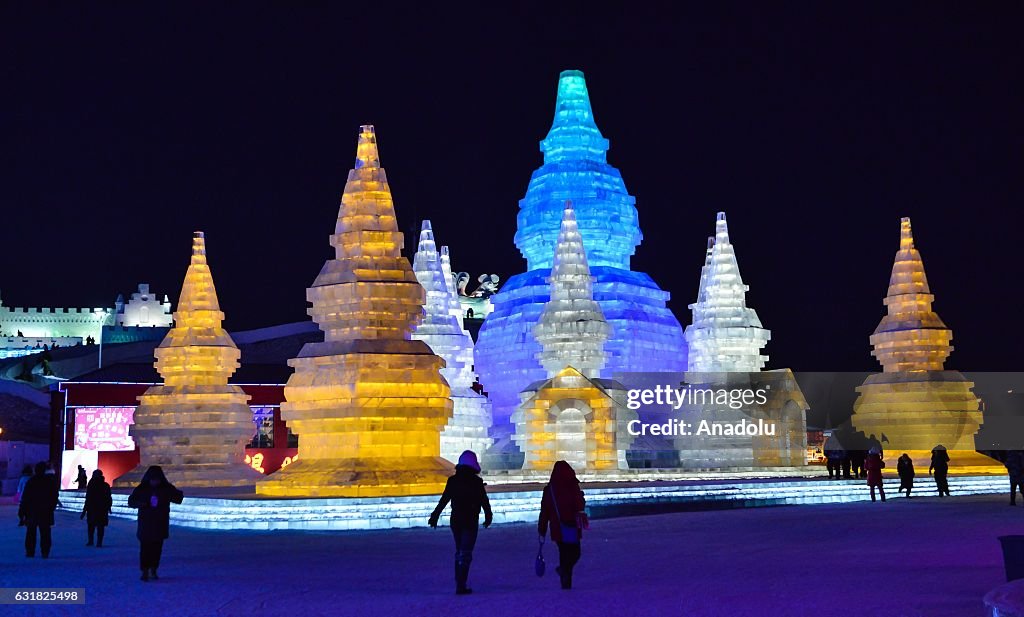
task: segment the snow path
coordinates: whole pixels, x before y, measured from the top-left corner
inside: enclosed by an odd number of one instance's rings
[[[982,596],[1004,581],[998,535],[1024,533],[1024,507],[1009,508],[1003,496],[892,499],[886,504],[859,503],[696,512],[597,520],[586,536],[573,592],[558,590],[554,546],[545,546],[549,572],[542,580],[532,573],[537,540],[533,525],[517,524],[481,529],[470,581],[476,592],[463,598],[453,596],[451,538],[447,528],[362,532],[230,532],[172,528],[158,582],[139,582],[134,522],[114,519],[107,533],[107,548],[85,548],[85,524],[69,513],[58,513],[51,559],[25,559],[14,506],[0,506],[0,587],[86,587],[87,606],[0,608],[1,615],[279,615],[297,617],[342,615],[415,617],[441,615],[597,617],[659,615],[716,616],[880,616],[963,617],[982,614]]]

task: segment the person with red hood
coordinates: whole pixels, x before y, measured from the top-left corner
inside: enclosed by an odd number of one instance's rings
[[[582,530],[589,526],[584,510],[585,506],[585,499],[574,470],[566,461],[560,460],[554,464],[548,485],[543,489],[538,525],[538,531],[542,544],[550,524],[551,539],[557,543],[559,550],[559,566],[555,569],[559,575],[562,589],[571,589],[573,568],[580,558]]]
[[[454,475],[450,476],[438,504],[429,518],[428,525],[436,529],[441,514],[450,501],[452,506],[450,524],[455,544],[455,567],[456,595],[465,595],[473,592],[467,585],[472,556],[479,529],[479,515],[482,508],[486,516],[483,525],[486,529],[492,522],[492,513],[486,491],[485,484],[479,476],[481,469],[475,453],[467,449],[460,456]]]
[[[882,470],[885,466],[880,449],[876,447],[872,447],[869,452],[864,465],[867,475],[867,483],[870,489],[872,502],[876,501],[875,493],[876,486],[880,494],[881,501],[885,503],[886,499],[884,492],[882,477]]]

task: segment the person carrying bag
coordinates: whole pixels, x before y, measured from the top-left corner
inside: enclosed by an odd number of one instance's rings
[[[584,511],[585,500],[574,470],[566,461],[557,461],[554,466],[549,482],[543,491],[538,526],[538,532],[542,544],[550,526],[551,539],[556,542],[559,550],[559,566],[555,569],[559,575],[562,589],[571,589],[573,568],[580,559],[582,531],[590,526]],[[538,575],[542,574],[541,566],[537,564]],[[538,552],[538,561],[543,561],[542,556]]]

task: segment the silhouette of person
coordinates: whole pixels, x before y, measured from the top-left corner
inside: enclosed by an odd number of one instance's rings
[[[1011,450],[1006,452],[1006,457],[1004,463],[1008,473],[1010,484],[1010,505],[1016,505],[1016,494],[1019,489],[1024,496],[1024,451],[1018,450]]]
[[[479,476],[481,469],[475,453],[469,449],[461,454],[455,469],[455,474],[449,477],[442,495],[428,522],[430,527],[436,528],[441,514],[450,501],[452,508],[450,524],[455,544],[455,569],[456,595],[465,595],[473,592],[467,585],[469,572],[479,528],[479,515],[482,508],[485,515],[483,526],[487,529],[492,522],[492,513],[486,491],[485,484]]]
[[[929,469],[930,476],[934,471],[934,477],[939,496],[950,496],[948,481],[948,471],[950,459],[945,447],[939,444],[932,450],[931,463]]]
[[[76,481],[77,486],[80,491],[86,490],[88,482],[87,472],[82,465],[78,465],[78,470],[77,474]]]
[[[26,527],[25,546],[26,557],[34,557],[35,553],[37,529],[42,558],[48,558],[52,545],[51,528],[54,523],[54,512],[58,504],[58,486],[54,476],[48,474],[48,464],[40,461],[35,468],[35,473],[26,483],[19,507],[19,517],[23,519]]]
[[[112,508],[111,487],[105,480],[102,470],[95,469],[87,487],[84,506],[80,518],[87,518],[88,540],[86,546],[94,546],[94,533],[96,538],[95,547],[102,547],[106,527],[109,522],[109,514]]]
[[[140,557],[141,581],[158,578],[157,572],[160,562],[164,540],[169,537],[169,521],[170,503],[181,504],[185,495],[168,482],[160,466],[149,466],[140,483],[129,496],[128,505],[139,510],[138,515],[137,537],[140,543]]]
[[[898,460],[897,467],[897,472],[900,479],[900,487],[898,492],[902,492],[906,489],[906,496],[910,499],[915,475],[915,471],[912,459],[904,452]]]
[[[554,464],[549,482],[543,490],[538,525],[538,532],[542,543],[550,525],[551,539],[556,542],[559,550],[559,566],[555,569],[559,575],[562,589],[571,590],[573,569],[581,555],[581,539],[583,530],[590,527],[584,512],[585,500],[574,470],[566,461],[560,460]]]
[[[864,465],[866,471],[867,483],[870,489],[871,498],[873,502],[876,500],[875,492],[876,486],[882,502],[886,501],[883,484],[882,473],[885,464],[882,459],[880,449],[876,448],[871,448],[868,453]]]

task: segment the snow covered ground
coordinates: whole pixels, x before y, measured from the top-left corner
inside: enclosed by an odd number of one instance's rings
[[[451,538],[447,528],[368,532],[225,532],[172,528],[158,582],[139,582],[133,521],[113,520],[103,549],[86,548],[84,523],[71,513],[58,513],[51,559],[25,559],[14,506],[0,506],[0,587],[85,587],[88,605],[57,607],[0,607],[0,615],[278,615],[294,617],[341,615],[416,617],[434,615],[590,617],[648,615],[722,616],[881,616],[964,617],[982,614],[982,596],[1004,581],[998,535],[1024,533],[1024,507],[1009,508],[1003,496],[891,499],[886,504],[858,503],[695,512],[596,520],[584,538],[583,555],[572,592],[558,590],[554,546],[545,547],[550,572],[541,580],[534,575],[535,526],[520,523],[481,530],[470,580],[473,596],[453,596]]]

